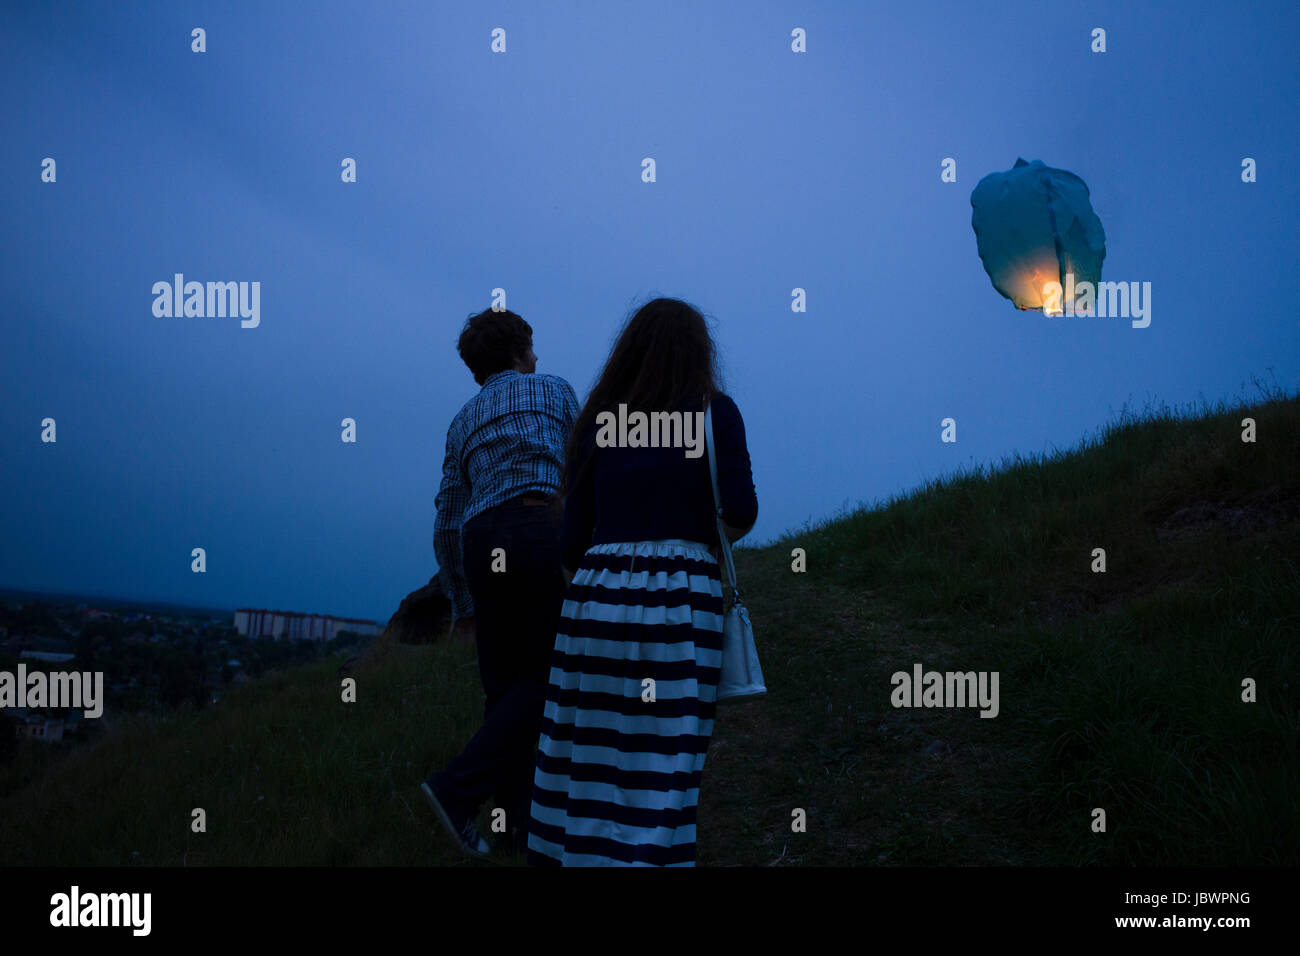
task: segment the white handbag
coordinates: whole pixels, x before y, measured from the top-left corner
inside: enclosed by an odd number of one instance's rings
[[[722,559],[723,581],[724,589],[731,590],[732,602],[724,617],[721,671],[716,700],[720,703],[760,699],[767,694],[754,640],[752,626],[748,612],[740,597],[730,543],[726,535],[722,517],[710,406],[707,406],[705,416],[705,438],[715,506],[715,515]]]

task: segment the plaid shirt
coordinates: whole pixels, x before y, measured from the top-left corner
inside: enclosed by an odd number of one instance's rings
[[[474,610],[463,565],[461,533],[465,523],[485,511],[529,491],[559,494],[564,449],[580,411],[574,389],[559,376],[505,370],[487,377],[480,392],[457,413],[448,430],[441,485],[436,500],[434,548],[456,619],[472,615]]]

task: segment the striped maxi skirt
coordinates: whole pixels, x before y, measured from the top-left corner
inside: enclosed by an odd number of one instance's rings
[[[528,843],[528,862],[540,866],[694,866],[696,850],[696,815],[702,771],[714,724],[722,648],[723,602],[718,563],[703,544],[679,539],[595,545],[586,552],[567,592],[553,651],[535,770]],[[653,679],[654,700],[650,702],[645,678]]]

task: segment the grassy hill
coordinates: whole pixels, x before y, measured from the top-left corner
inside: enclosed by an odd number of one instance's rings
[[[738,554],[739,574],[753,617],[770,693],[767,701],[722,709],[705,770],[699,816],[699,865],[1016,864],[1297,864],[1300,856],[1300,399],[1275,395],[1243,407],[1122,417],[1076,451],[957,474],[908,495]],[[101,742],[59,760],[30,745],[0,776],[0,863],[136,865],[478,865],[456,854],[416,790],[425,774],[451,757],[476,728],[482,705],[473,648],[443,644],[430,647],[382,645],[356,670],[358,701],[341,704],[338,659],[270,675],[229,695],[217,708],[160,719],[117,717]],[[975,709],[894,709],[890,676],[917,663],[929,670],[998,671],[1001,713],[982,720]],[[190,832],[194,807],[207,811],[208,833]],[[807,573],[791,571],[791,549],[806,550]],[[1245,416],[1257,420],[1257,442],[1240,441]],[[807,811],[807,833],[790,832],[795,807]],[[1093,548],[1105,548],[1106,573],[1092,573]],[[1243,678],[1257,683],[1257,703],[1242,702]],[[1106,810],[1106,833],[1089,828],[1096,807]]]

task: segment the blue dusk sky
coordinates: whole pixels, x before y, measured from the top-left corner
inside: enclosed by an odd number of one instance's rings
[[[254,606],[385,620],[436,569],[431,536],[447,424],[477,389],[454,349],[465,316],[491,306],[493,288],[534,327],[538,370],[564,376],[584,399],[623,320],[656,293],[689,300],[713,321],[729,391],[745,418],[761,515],[750,540],[757,544],[964,467],[1073,447],[1122,409],[1256,397],[1252,375],[1294,392],[1300,379],[1300,328],[1288,284],[1296,280],[1300,4],[1279,3],[564,2],[544,3],[12,3],[0,10],[0,204],[4,217],[0,378],[0,586],[152,598],[217,607]],[[1108,241],[1103,279],[1151,282],[1150,327],[1119,319],[1060,319],[1018,310],[993,290],[976,251],[969,196],[979,179],[1022,158],[1071,171],[1086,180]],[[153,283],[187,280],[260,282],[260,321],[154,315]],[[190,572],[192,548],[206,548],[207,573]],[[957,420],[957,443],[939,440],[944,417]],[[342,419],[356,419],[357,443],[340,441]],[[356,159],[357,182],[340,181],[343,157]],[[191,52],[192,28],[205,29],[207,52]],[[956,159],[956,183],[940,181],[944,158]],[[41,441],[43,419],[57,421],[57,443]],[[642,158],[655,159],[657,182],[642,182]],[[807,312],[791,311],[793,289],[806,289]],[[1241,181],[1244,157],[1256,160],[1257,182]],[[44,158],[56,160],[56,182],[41,182]],[[1106,29],[1106,52],[1091,51],[1095,27]],[[806,30],[806,52],[791,51],[794,29]],[[493,29],[505,30],[506,52],[493,53]]]

